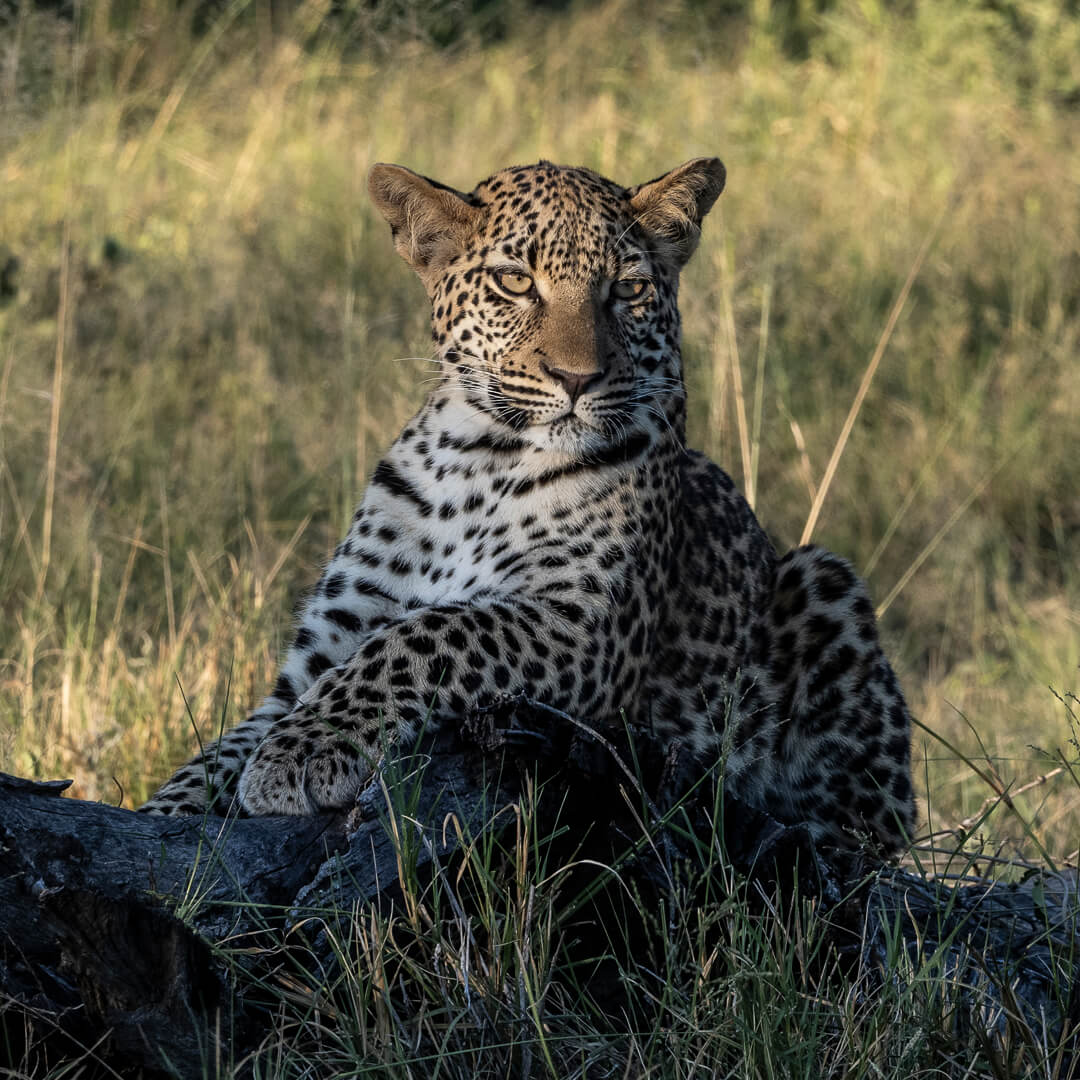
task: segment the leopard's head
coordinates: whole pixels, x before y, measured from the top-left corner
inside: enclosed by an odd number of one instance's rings
[[[637,431],[656,431],[681,421],[684,397],[676,300],[679,272],[697,245],[702,220],[723,189],[726,171],[718,159],[699,157],[648,183],[626,189],[584,168],[561,167],[548,163],[502,170],[465,195],[396,165],[374,165],[368,178],[372,199],[390,224],[397,250],[421,277],[431,299],[434,337],[447,385],[490,424],[506,429],[535,448],[577,455],[598,452]]]

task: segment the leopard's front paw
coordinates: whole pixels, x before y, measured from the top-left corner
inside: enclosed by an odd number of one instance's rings
[[[301,815],[350,806],[372,773],[374,762],[357,743],[342,734],[330,733],[315,735],[280,730],[271,732],[259,745],[247,761],[239,782],[239,798],[245,810],[251,815]]]

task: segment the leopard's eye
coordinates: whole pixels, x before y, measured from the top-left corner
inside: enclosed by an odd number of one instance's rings
[[[613,282],[610,293],[613,298],[623,300],[638,300],[644,296],[649,286],[649,280],[642,278],[628,278]]]
[[[527,274],[514,271],[496,271],[494,275],[497,282],[504,291],[515,296],[524,296],[534,289],[533,279]]]

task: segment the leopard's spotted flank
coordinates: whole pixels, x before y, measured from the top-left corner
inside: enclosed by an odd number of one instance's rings
[[[224,810],[235,795],[250,814],[299,814],[352,802],[387,740],[409,740],[424,717],[452,723],[494,699],[522,694],[596,724],[630,722],[686,741],[704,758],[726,751],[726,788],[786,821],[807,821],[821,839],[847,845],[869,835],[884,852],[899,849],[914,819],[909,760],[910,718],[896,678],[882,653],[868,593],[844,560],[812,546],[779,557],[726,472],[684,445],[685,405],[677,301],[678,273],[697,245],[701,221],[723,189],[725,169],[717,159],[696,159],[643,186],[624,188],[585,169],[541,164],[503,170],[464,195],[396,166],[376,165],[370,175],[370,194],[392,228],[396,248],[419,274],[430,296],[442,380],[379,463],[349,531],[309,599],[273,692],[250,717],[170,778],[144,809],[172,813]]]

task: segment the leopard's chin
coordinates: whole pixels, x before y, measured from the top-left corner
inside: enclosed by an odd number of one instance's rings
[[[520,436],[528,440],[537,451],[544,451],[578,461],[592,460],[626,439],[628,432],[625,426],[618,427],[570,412],[554,420],[528,426],[519,432]]]

